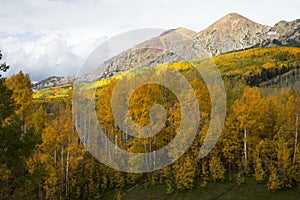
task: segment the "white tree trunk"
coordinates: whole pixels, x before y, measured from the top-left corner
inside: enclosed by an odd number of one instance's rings
[[[65,146],[61,145],[61,167],[62,173],[64,170],[64,147]]]
[[[56,143],[54,146],[54,166],[58,165],[57,164],[57,156]]]
[[[118,140],[118,137],[116,133],[115,138],[115,149],[117,153],[118,149],[118,142],[117,144]]]
[[[66,165],[66,178],[65,176],[66,180],[66,199],[70,198],[69,197],[69,166],[70,158],[70,154],[69,145],[68,147],[67,153],[67,157],[66,160],[67,158]]]
[[[294,147],[293,162],[293,166],[294,166],[296,158],[297,143],[298,137],[298,128],[299,124],[298,117],[298,113],[296,113],[296,127],[295,136]]]
[[[247,140],[246,142],[247,138],[247,134],[246,125],[244,128],[244,154],[245,162],[247,162]]]

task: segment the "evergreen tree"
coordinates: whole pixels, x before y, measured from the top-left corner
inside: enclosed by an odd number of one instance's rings
[[[31,184],[25,184],[25,182],[30,182],[30,178],[27,179],[23,177],[27,175],[28,170],[26,166],[26,162],[35,147],[36,141],[33,137],[32,132],[26,133],[22,117],[21,111],[24,107],[21,106],[26,104],[29,108],[32,93],[23,93],[23,91],[31,91],[31,84],[29,77],[25,78],[23,74],[20,79],[15,79],[14,84],[21,87],[11,87],[9,84],[13,78],[5,79],[1,78],[0,82],[1,98],[0,113],[1,125],[0,132],[1,156],[0,165],[6,169],[6,174],[10,174],[10,177],[6,176],[5,186],[1,192],[4,196],[10,194],[12,198],[16,198],[20,199],[30,191],[32,186]],[[5,64],[1,64],[1,70],[6,71],[9,67]],[[24,84],[24,80],[29,84]],[[25,102],[21,102],[23,98]]]

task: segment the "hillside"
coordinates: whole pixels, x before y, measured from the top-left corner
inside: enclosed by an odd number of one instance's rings
[[[38,82],[38,83],[33,84],[33,90],[41,90],[53,88],[64,87],[71,86],[73,84],[74,80],[74,78],[64,77],[50,76],[52,77],[48,77],[48,78]]]
[[[227,101],[225,125],[213,148],[205,158],[198,157],[207,136],[210,124],[219,121],[212,121],[212,101],[206,84],[191,63],[198,67],[204,67],[208,59],[194,59],[189,62],[178,62],[156,66],[158,75],[167,67],[184,77],[193,90],[200,109],[196,116],[193,108],[187,116],[199,117],[199,125],[188,149],[169,165],[147,173],[130,173],[120,172],[115,166],[126,166],[130,169],[135,169],[141,166],[151,167],[161,161],[161,157],[155,153],[169,144],[177,137],[181,123],[183,103],[168,87],[150,83],[136,89],[128,102],[129,114],[124,120],[126,127],[125,131],[117,121],[112,110],[114,105],[118,112],[121,104],[113,104],[113,100],[118,100],[128,94],[126,90],[127,84],[122,84],[117,97],[113,98],[118,80],[122,77],[127,77],[121,80],[142,81],[144,76],[135,76],[145,73],[149,68],[140,68],[84,85],[75,99],[71,87],[40,90],[34,93],[42,96],[32,98],[31,83],[29,76],[20,73],[0,83],[8,88],[2,87],[4,103],[1,107],[6,118],[1,128],[2,160],[0,171],[0,191],[1,199],[38,199],[42,197],[46,199],[197,199],[272,199],[295,199],[299,198],[300,170],[300,161],[298,129],[300,110],[300,95],[288,85],[285,88],[286,76],[289,83],[298,82],[300,57],[300,48],[290,47],[272,47],[245,50],[220,55],[211,59],[217,64],[222,75],[226,91]],[[161,130],[151,137],[142,138],[131,135],[131,126],[126,123],[131,119],[133,123],[142,127],[149,126],[154,116],[152,106],[160,104],[166,112],[166,119]],[[184,140],[180,140],[179,145],[173,146],[168,157],[177,152]],[[130,159],[122,155],[124,151],[135,153]],[[180,136],[185,137],[191,127],[186,127]],[[173,79],[171,83],[178,88],[178,79]],[[75,106],[73,99],[80,101],[81,107]],[[184,99],[191,100],[190,96],[183,92]],[[140,158],[145,152],[153,155]],[[106,161],[112,161],[114,165],[106,165]],[[269,94],[266,89],[274,89]],[[96,145],[94,149],[90,149],[91,145]],[[99,154],[103,159],[97,160]],[[98,126],[104,131],[99,132]]]
[[[236,13],[230,13],[203,30],[197,33],[193,31],[184,28],[172,29],[156,37],[142,43],[108,60],[102,64],[92,73],[88,79],[93,80],[110,77],[114,75],[134,68],[138,68],[146,66],[154,66],[160,63],[169,63],[211,56],[216,56],[224,53],[257,47],[286,46],[300,47],[299,33],[300,20],[288,22],[283,21],[279,22],[272,27],[260,24],[252,21]],[[97,74],[103,70],[99,69],[105,69],[104,73]],[[171,52],[163,50],[168,48]]]
[[[300,47],[300,18],[296,20],[288,22],[286,21],[281,21],[275,24],[263,38],[262,42],[255,45],[255,47],[259,47],[278,46],[289,46]]]
[[[201,110],[200,126],[194,141],[188,151],[172,164],[162,169],[148,173],[137,174],[136,184],[126,185],[113,191],[109,190],[103,193],[104,199],[110,199],[110,192],[113,198],[134,199],[196,199],[200,196],[206,199],[276,199],[283,196],[287,199],[298,199],[300,159],[298,152],[297,128],[299,108],[299,94],[289,86],[284,85],[285,80],[265,86],[265,83],[275,78],[282,77],[291,72],[295,71],[295,77],[299,75],[300,57],[300,48],[286,47],[271,47],[269,48],[261,48],[223,54],[213,58],[222,75],[227,93],[227,113],[225,125],[215,147],[205,158],[199,158],[199,151],[204,142],[211,119],[211,100],[205,84],[191,64],[192,63],[197,67],[206,63],[204,59],[196,59],[189,62],[180,62],[164,65],[178,72],[185,77],[194,90]],[[93,144],[95,136],[93,124],[99,123],[107,138],[115,144],[110,151],[106,149],[99,149],[104,159],[109,159],[112,149],[116,152],[121,164],[125,163],[132,167],[151,166],[157,163],[156,157],[146,157],[145,160],[133,156],[128,159],[123,156],[119,149],[137,153],[152,152],[162,148],[176,138],[177,131],[181,124],[180,119],[180,108],[182,104],[171,91],[155,84],[144,85],[135,90],[128,103],[130,115],[122,121],[126,122],[131,119],[136,125],[145,126],[151,123],[151,106],[159,104],[168,112],[165,127],[154,136],[145,139],[128,135],[117,122],[114,114],[112,107],[117,105],[112,103],[117,89],[118,78],[107,84],[102,84],[96,91],[94,96],[86,96],[82,93],[78,94],[78,100],[83,103],[81,108],[74,107],[75,111],[85,109],[87,100],[92,97],[92,102],[96,105],[97,117],[96,121],[86,112],[76,112],[75,122],[79,125],[78,131],[84,144],[88,147]],[[126,74],[127,80],[135,81],[144,80],[142,75],[147,69],[143,68],[130,71]],[[126,89],[117,92],[119,98],[124,97],[127,93]],[[85,128],[88,126],[83,119],[89,119],[90,129]],[[99,141],[105,148],[105,143],[100,137]],[[125,130],[132,130],[131,125],[127,125]],[[133,174],[129,173],[124,175],[130,179]],[[157,72],[161,69],[163,65],[157,65]],[[266,89],[274,89],[269,94]],[[288,189],[291,185],[292,189]]]
[[[260,184],[256,182],[252,179],[248,179],[247,182],[241,185],[236,185],[235,183],[231,182],[211,183],[205,187],[201,187],[201,182],[196,182],[195,187],[191,190],[169,194],[165,194],[165,187],[162,185],[158,185],[150,186],[146,184],[138,186],[128,191],[125,188],[122,192],[122,200],[143,200],[147,199],[164,200],[170,200],[168,199],[177,200],[187,199],[220,200],[234,200],[238,199],[242,200],[251,199],[259,199],[257,200],[265,199],[280,200],[284,198],[286,200],[298,200],[300,195],[300,188],[296,188],[288,189],[283,190],[274,192],[265,190],[264,184]],[[108,193],[104,195],[104,199],[111,200],[115,199],[116,195],[117,194],[108,192]]]
[[[84,63],[88,68],[82,68],[83,76],[78,79],[59,77],[51,77],[34,85],[33,90],[29,74],[19,73],[6,78],[0,76],[0,91],[1,95],[0,112],[1,125],[0,132],[0,200],[31,199],[112,199],[138,200],[153,199],[205,199],[209,200],[228,199],[281,199],[292,200],[300,198],[300,69],[299,20],[288,22],[282,21],[271,27],[259,24],[232,12],[202,31],[196,32],[184,28],[172,29],[139,44],[101,63],[95,73],[85,74],[92,62]],[[0,60],[0,72],[6,72],[10,66]],[[119,39],[113,46],[119,48]],[[104,56],[100,53],[92,56]],[[105,54],[107,49],[103,48]]]
[[[201,31],[195,36],[195,40],[201,44],[204,48],[214,56],[219,54],[228,52],[230,51],[243,49],[252,47],[254,45],[263,42],[263,36],[266,35],[270,28],[269,26],[259,24],[252,21],[236,13],[230,13],[211,25],[207,28],[205,30]]]
[[[166,31],[160,35],[143,42],[111,58],[103,63],[99,63],[99,67],[91,73],[85,75],[81,78],[89,81],[93,81],[114,76],[115,75],[135,68],[139,68],[147,66],[154,66],[161,63],[170,63],[218,55],[234,51],[253,48],[262,47],[287,46],[300,47],[300,19],[288,22],[286,21],[281,21],[277,23],[272,27],[254,22],[247,18],[236,13],[230,13],[217,21],[200,32],[196,32],[182,27]],[[45,80],[34,86],[36,90],[63,86],[62,81],[72,82],[72,80],[55,80],[51,78]]]
[[[237,52],[233,52],[217,56],[213,60],[218,67],[224,79],[229,79],[243,81],[245,85],[254,86],[275,87],[273,86],[282,87],[292,87],[296,90],[298,90],[300,75],[299,71],[300,55],[300,48],[286,47],[274,47],[270,48],[259,48],[246,50]],[[54,97],[60,97],[67,96],[70,89],[70,87],[63,87],[60,89],[49,89],[36,91],[34,95],[35,99]],[[107,84],[121,76],[114,76],[89,84],[93,87],[98,87]],[[179,69],[185,66],[179,62],[169,66]],[[197,63],[198,58],[190,62]]]
[[[108,60],[103,63],[99,63],[99,67],[89,74],[83,76],[82,79],[85,80],[92,81],[111,77],[122,72],[137,68],[148,66],[154,66],[161,63],[169,63],[177,61],[188,60],[193,58],[206,57],[209,55],[201,49],[195,47],[193,40],[193,36],[197,33],[196,32],[183,28],[169,30],[156,37],[152,38],[137,45],[115,56]]]

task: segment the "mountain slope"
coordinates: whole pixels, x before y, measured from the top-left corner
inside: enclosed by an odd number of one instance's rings
[[[300,19],[289,22],[281,21],[271,27],[254,22],[236,13],[230,13],[198,33],[194,31],[183,28],[171,29],[154,38],[143,42],[127,50],[108,60],[103,63],[99,63],[99,67],[92,72],[83,76],[80,81],[89,82],[110,77],[125,71],[146,66],[154,66],[161,63],[169,63],[197,58],[213,56],[229,52],[258,47],[283,46],[289,46],[300,47]]]
[[[271,47],[269,48],[255,48],[247,50],[223,54],[216,57],[212,58],[213,62],[217,65],[220,73],[224,80],[231,80],[233,85],[235,81],[240,81],[249,86],[268,87],[292,87],[296,91],[300,91],[300,48],[290,47]],[[34,98],[38,99],[60,97],[68,95],[68,91],[73,89],[70,87],[64,87],[63,90],[57,90],[61,88],[54,88],[46,90],[35,91]],[[97,88],[104,87],[120,79],[124,74],[128,74],[131,72],[121,73],[120,75],[104,79],[86,84],[85,89]],[[186,65],[186,62],[178,62],[168,65],[171,68],[186,73],[187,77],[194,77],[195,73],[189,65]],[[195,65],[201,63],[201,59],[195,59],[193,61]]]
[[[263,41],[263,36],[269,31],[270,27],[256,23],[236,13],[230,13],[219,20],[204,30],[199,32],[195,37],[195,40],[198,42],[213,56],[231,51],[243,49],[251,47],[254,45]]]
[[[259,47],[280,46],[287,46],[300,47],[300,18],[296,20],[288,22],[286,21],[281,21],[275,24],[264,37],[262,42],[255,45],[255,47]]]
[[[183,28],[176,29],[172,29],[165,32],[158,36],[137,45],[132,48],[125,51],[101,64],[96,70],[89,74],[83,77],[84,80],[92,81],[104,78],[108,78],[121,72],[127,71],[131,69],[147,66],[154,66],[161,63],[167,63],[196,58],[203,56],[207,57],[209,55],[204,52],[202,48],[197,48],[194,43],[193,36],[196,35],[196,32]]]
[[[299,39],[299,19],[292,22],[279,22],[273,27],[271,27],[254,22],[236,13],[230,13],[214,23],[204,30],[197,33],[183,28],[174,29],[167,31],[159,36],[144,42],[130,49],[107,61],[98,68],[93,75],[90,75],[89,80],[93,80],[110,77],[121,72],[140,67],[147,66],[153,66],[162,63],[167,63],[217,55],[233,51],[257,47],[280,46],[300,46]],[[276,32],[276,36],[278,40],[273,40],[274,36],[272,32]],[[98,73],[100,68],[105,70],[103,74]],[[283,31],[281,27],[286,27]],[[166,51],[166,49],[171,49],[171,51]]]
[[[65,77],[61,77],[51,76],[52,77],[48,77],[48,78],[38,82],[33,85],[33,90],[38,90],[49,89],[53,88],[62,87],[71,86],[73,84],[74,80],[74,78]]]

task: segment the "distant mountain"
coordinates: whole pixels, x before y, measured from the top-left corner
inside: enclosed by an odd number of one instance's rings
[[[64,77],[60,77],[52,76],[37,83],[33,84],[33,90],[40,90],[54,88],[58,87],[62,87],[71,86],[73,84],[74,80],[74,78]]]
[[[185,60],[202,57],[215,56],[225,53],[235,51],[257,47],[282,46],[289,46],[300,47],[300,19],[289,22],[283,21],[278,22],[272,27],[254,22],[236,13],[230,13],[217,21],[202,31],[197,32],[183,28],[172,29],[167,31],[156,37],[141,43],[132,48],[125,51],[101,64],[94,72],[84,75],[81,80],[92,81],[110,77],[122,72],[132,69],[147,66],[153,66],[162,63],[167,63]],[[43,88],[43,86],[37,87],[35,88]],[[60,85],[58,83],[54,85]]]
[[[166,31],[160,35],[151,39],[141,43],[104,62],[101,66],[93,72],[87,75],[83,79],[90,81],[110,77],[114,75],[131,69],[136,68],[147,66],[154,66],[161,63],[166,63],[199,57],[201,55],[206,55],[198,51],[203,49],[193,47],[194,43],[193,37],[198,33],[184,28],[179,28],[177,29],[173,29]],[[171,49],[173,51],[167,51]]]
[[[277,23],[272,27],[269,29],[268,33],[264,35],[263,40],[262,42],[255,45],[253,46],[258,47],[279,46],[287,46],[300,47],[300,18],[296,20],[288,22],[286,21],[281,21]]]
[[[195,41],[208,51],[212,56],[216,56],[220,54],[229,52],[257,47],[285,46],[300,47],[300,19],[295,20],[290,22],[285,21],[281,21],[277,23],[272,27],[260,24],[252,21],[236,13],[230,13],[208,27],[204,30],[199,32],[195,37]]]
[[[121,72],[140,67],[156,65],[160,63],[167,63],[202,57],[213,56],[229,52],[257,47],[280,46],[291,46],[300,47],[299,32],[300,20],[289,22],[282,21],[276,24],[272,27],[254,22],[236,13],[230,13],[203,30],[197,33],[193,31],[184,28],[172,29],[156,37],[142,43],[114,57],[102,64],[99,68],[105,69],[104,73],[97,73],[98,69],[94,73],[85,77],[90,80],[100,79],[110,77]],[[171,49],[171,52],[159,49]]]
[[[249,48],[255,45],[255,44],[263,42],[264,35],[266,35],[271,28],[268,26],[259,24],[252,21],[236,13],[230,13],[214,23],[204,30],[199,32],[195,37],[195,41],[199,43],[213,56],[214,56],[231,51]]]

